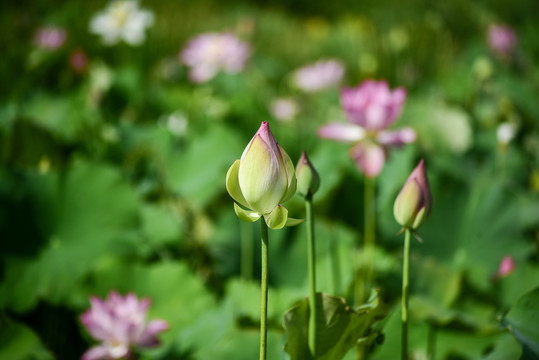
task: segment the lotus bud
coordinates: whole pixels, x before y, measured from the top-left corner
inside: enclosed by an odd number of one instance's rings
[[[430,212],[432,204],[432,197],[430,191],[429,185],[424,166],[424,162],[422,159],[416,168],[415,168],[406,181],[403,187],[398,195],[394,204],[394,216],[397,222],[405,228],[414,230],[420,227],[427,218]]]
[[[508,276],[510,274],[514,271],[516,267],[516,263],[514,259],[509,255],[507,255],[503,257],[501,261],[497,272],[497,276],[501,278],[504,277]]]
[[[257,132],[244,150],[240,160],[236,160],[227,173],[227,189],[229,193],[236,202],[252,210],[259,215],[269,215],[281,203],[292,197],[296,190],[296,179],[294,167],[289,156],[278,144],[270,130],[268,123],[264,121]],[[258,217],[248,213],[248,217],[256,221]],[[242,209],[237,207],[238,211]]]
[[[309,197],[315,194],[319,187],[320,183],[320,179],[318,173],[310,161],[304,150],[296,167],[297,188],[297,192],[301,195],[305,197]]]

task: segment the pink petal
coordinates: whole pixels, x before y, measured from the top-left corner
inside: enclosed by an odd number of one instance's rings
[[[143,347],[149,347],[157,345],[159,343],[157,337],[158,334],[168,329],[169,328],[168,323],[162,320],[151,320],[144,331],[137,340],[136,344]]]
[[[377,139],[380,144],[386,146],[394,146],[398,147],[406,144],[414,142],[416,139],[416,132],[411,128],[407,127],[394,131],[386,130],[380,131],[377,135]]]
[[[400,87],[395,89],[394,88],[392,95],[392,102],[396,105],[401,106],[404,102],[406,98],[407,94],[406,89],[402,87]]]
[[[331,60],[327,60],[325,61],[319,61],[312,65],[306,66],[296,71],[293,78],[295,85],[302,90],[308,92],[313,92],[324,89],[338,83],[341,79],[344,72],[344,68],[339,61]]]
[[[374,144],[365,142],[361,142],[355,146],[351,150],[351,155],[356,163],[360,171],[366,176],[371,178],[377,176],[382,170],[385,163],[386,157],[385,149],[381,146]]]
[[[389,126],[396,121],[396,119],[400,116],[407,94],[406,90],[402,87],[394,89],[391,95],[391,99],[388,113],[387,122],[384,127],[385,128]]]
[[[92,336],[94,338],[98,340],[104,340],[108,338],[108,333],[99,322],[94,319],[94,315],[91,310],[89,310],[80,316],[80,320],[83,325]]]
[[[341,91],[341,103],[349,121],[363,127],[369,131],[377,131],[386,128],[393,123],[400,114],[406,95],[404,88],[397,88],[392,92],[385,81],[380,81],[366,80],[355,88],[346,88]]]
[[[432,206],[432,196],[424,164],[424,160],[422,158],[419,163],[409,176],[405,183],[403,187],[404,188],[408,182],[415,181],[419,186],[421,190],[423,196],[422,200],[424,202],[421,207],[425,207],[428,214]]]
[[[229,73],[237,73],[243,69],[246,61],[250,54],[249,45],[241,41],[235,36],[229,33],[206,33],[198,36],[191,40],[180,54],[180,60],[185,64],[191,68],[190,75],[190,79],[196,83],[200,83],[208,81],[221,71]]]
[[[142,313],[146,313],[148,308],[151,304],[151,300],[148,298],[143,298],[139,301],[138,306],[138,311]]]
[[[217,74],[218,70],[217,68],[210,66],[201,65],[199,66],[193,66],[189,72],[189,76],[190,80],[194,83],[202,83],[206,82],[210,80]]]
[[[104,345],[100,345],[92,347],[88,350],[82,355],[81,360],[97,360],[110,359],[109,353],[109,349]]]
[[[113,291],[110,292],[106,301],[107,305],[112,307],[120,304],[123,302],[123,298],[118,292],[113,290]]]
[[[365,130],[360,126],[354,124],[336,123],[331,123],[321,127],[318,131],[318,135],[322,138],[335,140],[347,143],[351,143],[355,142],[360,141],[365,138]]]
[[[372,104],[366,108],[364,112],[365,120],[365,126],[367,129],[374,130],[382,129],[386,127],[388,122],[388,115],[390,112],[388,108],[383,105]]]
[[[257,136],[268,146],[268,149],[274,160],[278,162],[276,155],[281,152],[278,149],[278,144],[275,138],[270,129],[267,121],[262,121],[261,125],[247,146],[244,150],[240,159],[243,160],[245,157],[253,142]]]
[[[80,319],[82,324],[86,327],[88,331],[95,339],[100,340],[107,340],[110,336],[110,331],[112,323],[111,314],[106,304],[96,297],[91,297],[90,301],[91,303],[91,308],[81,315]]]

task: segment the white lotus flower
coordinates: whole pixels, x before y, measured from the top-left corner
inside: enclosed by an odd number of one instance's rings
[[[137,0],[117,0],[110,3],[105,10],[99,12],[92,18],[89,28],[90,32],[102,36],[102,42],[106,45],[114,45],[122,41],[130,45],[135,46],[141,45],[145,41],[146,35],[145,30],[154,24],[154,13],[148,10],[139,8],[139,4]]]

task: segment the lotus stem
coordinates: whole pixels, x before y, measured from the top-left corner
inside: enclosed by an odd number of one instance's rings
[[[261,225],[261,238],[262,242],[261,259],[261,308],[260,331],[260,360],[266,360],[267,348],[267,315],[268,293],[268,228],[264,219],[260,219]]]
[[[305,197],[306,216],[307,226],[308,253],[309,283],[310,294],[309,299],[310,312],[308,334],[308,343],[310,351],[314,359],[316,359],[316,344],[317,322],[317,308],[316,285],[315,239],[314,230],[314,216],[312,208],[313,207],[312,200],[312,194]]]
[[[402,333],[401,356],[401,360],[407,360],[408,348],[408,308],[409,286],[409,268],[410,246],[411,230],[407,227],[405,230],[405,238],[403,256],[403,269],[402,292],[402,307],[401,311],[402,315]]]
[[[364,197],[365,226],[364,245],[364,252],[365,286],[366,290],[374,285],[374,266],[373,262],[375,247],[375,178],[366,178],[365,182]],[[364,298],[360,300],[364,303],[366,294],[364,293]]]

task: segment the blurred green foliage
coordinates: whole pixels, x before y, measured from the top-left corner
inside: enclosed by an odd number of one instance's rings
[[[374,259],[376,280],[390,314],[380,327],[386,342],[369,346],[369,359],[391,359],[399,357],[400,339],[399,307],[402,240],[392,214],[393,200],[417,160],[424,157],[434,199],[432,215],[420,232],[424,242],[412,244],[410,348],[414,359],[424,358],[433,336],[438,359],[512,359],[538,345],[519,298],[539,285],[539,42],[536,0],[500,1],[341,1],[142,1],[141,5],[155,12],[156,21],[142,47],[105,46],[87,30],[90,19],[107,2],[3,1],[0,8],[0,236],[0,359],[74,359],[93,343],[77,318],[89,305],[89,295],[105,296],[112,289],[152,298],[150,317],[166,319],[170,325],[159,348],[141,351],[141,359],[254,359],[258,353],[259,290],[258,227],[252,229],[255,240],[254,279],[240,279],[240,227],[224,185],[226,170],[241,153],[262,120],[269,120],[276,138],[296,162],[304,148],[321,176],[321,188],[315,196],[318,290],[351,300],[355,266],[366,261],[353,252],[363,233],[363,179],[348,156],[347,147],[316,138],[317,127],[330,121],[344,120],[337,87],[313,94],[302,93],[290,83],[293,70],[320,59],[337,58],[346,66],[344,84],[354,86],[366,78],[386,79],[393,86],[404,85],[409,94],[399,124],[415,127],[419,139],[414,145],[393,151],[376,184],[377,247]],[[283,315],[308,295],[305,230],[303,226],[270,234],[269,359],[286,359]],[[189,39],[202,32],[227,30],[251,44],[252,56],[241,75],[220,74],[206,84],[192,85],[177,55]],[[513,26],[519,38],[514,58],[501,58],[490,51],[485,38],[488,25],[500,22]],[[67,42],[55,51],[40,50],[33,41],[36,30],[45,25],[61,26],[67,30]],[[274,121],[268,106],[275,97],[291,97],[299,104],[300,113],[291,122]],[[510,144],[496,142],[496,128],[505,121],[514,124],[518,132]],[[514,272],[503,278],[495,275],[502,256],[511,255],[517,263]],[[68,58],[77,48],[85,52],[89,63],[83,71],[74,71]],[[303,203],[298,196],[286,203],[292,217],[303,217]],[[503,321],[516,338],[500,325],[500,317],[516,304]]]

